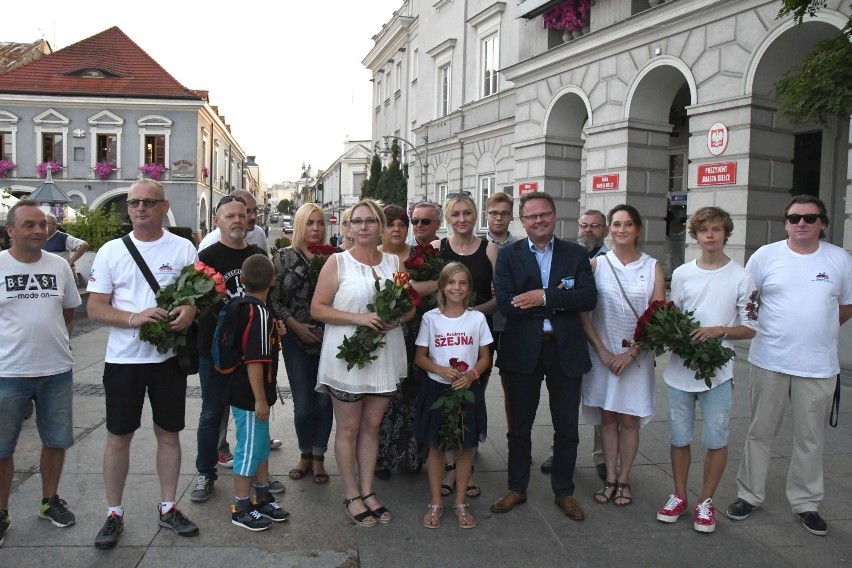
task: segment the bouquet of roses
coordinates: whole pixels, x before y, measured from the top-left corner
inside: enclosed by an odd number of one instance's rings
[[[274,255],[276,251],[291,246],[292,242],[288,237],[283,236],[277,238],[270,249],[270,256]]]
[[[714,338],[696,342],[690,335],[692,331],[700,327],[700,323],[694,320],[692,311],[683,311],[672,302],[654,301],[639,319],[632,340],[623,340],[622,347],[635,347],[641,350],[653,350],[657,356],[668,350],[684,359],[685,366],[695,372],[695,379],[704,381],[709,388],[712,384],[712,380],[717,370],[725,366],[735,355],[734,350],[723,346],[721,340]]]
[[[475,403],[475,396],[469,389],[455,389],[449,388],[445,394],[437,399],[431,406],[431,410],[443,410],[445,419],[439,431],[439,435],[441,439],[441,448],[445,450],[461,449],[465,431],[470,431],[465,425],[466,412],[463,405]],[[463,373],[469,369],[469,365],[465,362],[452,357],[449,361],[451,367]]]
[[[315,288],[318,280],[319,274],[329,257],[337,252],[337,248],[328,245],[315,244],[317,245],[309,245],[308,249],[313,255],[308,268],[308,279],[312,287]]]
[[[384,323],[401,317],[420,304],[420,299],[415,290],[411,287],[409,274],[404,272],[395,272],[392,279],[385,279],[384,287],[380,287],[380,281],[376,278],[375,285],[377,292],[374,302],[367,305],[368,311],[377,313]],[[372,328],[364,326],[358,326],[354,334],[350,337],[345,336],[336,357],[347,361],[347,370],[351,370],[356,365],[360,369],[377,358],[374,352],[385,344],[384,334]]]
[[[419,282],[437,280],[441,271],[446,264],[445,260],[441,258],[440,252],[430,244],[418,245],[414,248],[414,255],[404,261],[404,265],[409,272],[412,280]],[[436,306],[436,293],[426,295],[423,299],[423,307],[425,311]]]
[[[174,283],[161,288],[156,294],[157,306],[169,312],[180,305],[194,305],[199,309],[214,305],[227,293],[222,275],[212,268],[199,261],[182,269],[178,280]],[[156,346],[158,352],[163,353],[187,344],[187,337],[185,333],[171,331],[169,327],[171,320],[165,319],[154,323],[150,322],[143,324],[140,330],[140,338]]]

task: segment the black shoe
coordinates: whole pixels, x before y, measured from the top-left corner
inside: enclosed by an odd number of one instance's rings
[[[2,511],[2,518],[0,518],[0,547],[4,542],[6,534],[11,525],[11,519],[7,511]]]
[[[258,513],[264,517],[274,522],[283,522],[288,520],[290,516],[289,512],[283,509],[277,501],[270,495],[266,499],[256,503],[255,508]]]
[[[271,525],[271,521],[263,517],[259,511],[252,505],[246,507],[238,511],[233,503],[231,507],[232,515],[232,524],[256,532],[268,529]]]
[[[742,499],[738,498],[735,502],[728,506],[726,510],[726,515],[729,519],[737,521],[747,519],[752,511],[757,508],[757,507]]]
[[[541,464],[540,468],[543,473],[548,474],[552,473],[553,460],[553,456],[551,455]]]
[[[75,516],[68,508],[66,502],[57,495],[53,495],[45,504],[40,505],[39,517],[45,519],[50,520],[54,526],[62,528],[74,525],[76,521]]]
[[[807,511],[796,515],[800,520],[805,529],[813,534],[821,536],[827,535],[828,530],[827,523],[822,518],[817,511]]]
[[[191,521],[174,506],[166,514],[160,513],[158,524],[163,527],[172,529],[180,536],[187,537],[199,535],[199,529],[197,525]]]
[[[110,514],[101,530],[96,537],[95,543],[95,547],[101,549],[108,549],[112,548],[116,545],[123,530],[123,518],[114,513]]]
[[[607,476],[606,465],[605,463],[601,463],[596,465],[596,468],[597,474],[601,481],[606,481]]]
[[[190,495],[190,501],[195,502],[205,502],[213,492],[215,480],[204,474],[198,474],[196,478],[196,486]]]

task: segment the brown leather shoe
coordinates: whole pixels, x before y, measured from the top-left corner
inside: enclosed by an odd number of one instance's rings
[[[510,511],[517,505],[522,504],[527,502],[527,497],[526,493],[519,493],[510,490],[491,505],[490,510],[494,513],[505,513]]]
[[[566,516],[573,520],[580,521],[584,520],[585,516],[582,508],[573,496],[555,496],[555,504],[564,512]]]

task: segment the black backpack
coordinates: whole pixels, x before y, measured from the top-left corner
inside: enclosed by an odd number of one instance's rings
[[[211,353],[214,367],[220,374],[227,375],[231,374],[243,363],[245,348],[248,339],[247,335],[249,330],[248,325],[240,334],[239,323],[240,307],[246,303],[262,306],[261,302],[253,297],[247,296],[233,299],[220,310],[215,329]]]

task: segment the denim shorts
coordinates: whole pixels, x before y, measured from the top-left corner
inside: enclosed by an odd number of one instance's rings
[[[245,477],[254,477],[260,464],[268,460],[270,447],[269,420],[262,421],[255,418],[255,411],[250,411],[231,406],[235,426],[236,440],[233,453],[234,458],[233,469],[234,474]]]
[[[43,445],[50,448],[61,449],[68,449],[74,444],[73,425],[73,387],[72,370],[63,373],[41,377],[14,378],[0,377],[0,459],[13,456],[30,400],[34,400],[35,408],[35,422]]]
[[[697,392],[687,392],[669,386],[667,390],[668,398],[667,406],[671,445],[677,447],[689,446],[693,440],[693,431],[695,420],[695,410],[696,402],[700,403],[702,414],[702,443],[708,449],[720,449],[727,446],[732,400],[733,380],[729,380],[707,391]]]

